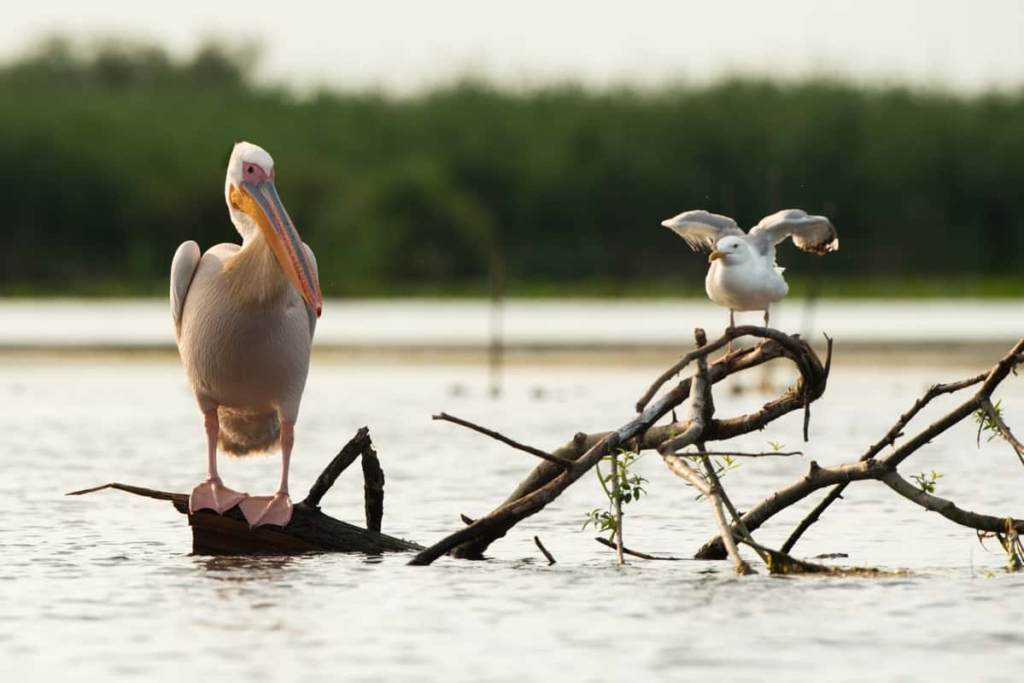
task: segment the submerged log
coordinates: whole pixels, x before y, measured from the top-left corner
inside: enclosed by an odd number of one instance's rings
[[[266,526],[251,529],[237,505],[221,515],[208,509],[189,513],[188,494],[167,492],[118,483],[112,483],[67,494],[80,495],[106,489],[115,489],[150,498],[170,501],[177,511],[187,516],[193,537],[193,553],[205,555],[281,555],[314,552],[351,552],[372,554],[422,550],[418,544],[381,533],[384,476],[370,439],[368,428],[360,429],[318,477],[306,499],[294,506],[292,519],[286,527]],[[363,464],[367,529],[332,518],[320,511],[319,502],[345,468],[361,455]]]

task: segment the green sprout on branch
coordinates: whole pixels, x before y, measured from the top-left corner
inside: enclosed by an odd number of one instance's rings
[[[608,540],[612,540],[618,532],[614,511],[617,498],[615,493],[623,505],[639,500],[646,492],[644,485],[649,481],[640,475],[631,473],[630,468],[644,455],[621,449],[615,454],[605,457],[601,460],[610,463],[613,459],[617,459],[617,472],[605,474],[598,463],[594,470],[608,502],[606,509],[596,508],[586,514],[582,530],[592,524],[601,531],[609,533]],[[618,479],[618,488],[616,492],[613,479],[616,475]]]
[[[932,470],[930,475],[923,473],[911,475],[911,477],[918,485],[920,489],[924,492],[931,494],[935,493],[937,480],[943,477],[944,475]]]
[[[978,441],[980,445],[980,439],[983,432],[988,434],[985,442],[990,442],[1001,434],[999,426],[987,410],[983,407],[975,411],[974,416],[975,422],[979,425],[978,430]],[[997,417],[1002,418],[1001,399],[993,405],[993,411]]]
[[[729,471],[739,468],[741,465],[737,458],[727,455],[723,456],[711,458],[711,462],[715,472],[720,481]],[[686,457],[698,468],[700,468],[702,455],[686,453]],[[700,493],[696,496],[695,500],[699,501],[705,498],[704,493]],[[692,486],[687,481],[686,486]]]

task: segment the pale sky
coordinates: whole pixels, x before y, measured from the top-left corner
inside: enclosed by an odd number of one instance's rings
[[[303,87],[321,84],[345,88],[377,87],[405,94],[467,73],[515,85],[570,79],[598,86],[625,83],[649,85],[670,81],[707,81],[732,72],[791,78],[813,75],[841,75],[856,81],[896,82],[969,92],[1024,87],[1024,0],[767,0],[755,1],[623,0],[615,3],[596,0],[414,0],[309,1],[176,0],[157,3],[140,0],[7,0],[0,25],[0,62],[12,59],[44,35],[60,32],[74,37],[121,36],[161,43],[176,54],[187,54],[207,37],[258,41],[265,48],[258,73],[263,80]]]

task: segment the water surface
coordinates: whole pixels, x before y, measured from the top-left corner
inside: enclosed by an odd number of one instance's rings
[[[110,491],[69,499],[62,493],[112,480],[185,492],[205,474],[202,422],[176,357],[125,360],[110,356],[32,357],[0,355],[0,427],[4,446],[0,496],[0,672],[9,680],[181,681],[186,676],[263,680],[607,681],[612,680],[675,681],[710,675],[717,680],[1012,680],[1024,667],[1024,576],[1006,574],[995,541],[980,545],[973,533],[917,508],[875,482],[856,483],[797,547],[797,555],[848,552],[848,563],[909,570],[910,576],[878,579],[766,577],[735,578],[728,562],[632,562],[621,568],[581,525],[584,513],[603,502],[592,476],[493,546],[488,562],[440,560],[430,567],[407,567],[408,556],[315,555],[289,558],[232,559],[192,556],[187,522],[169,504]],[[501,399],[486,397],[487,372],[479,366],[314,362],[298,427],[292,479],[297,498],[358,426],[369,424],[387,476],[384,531],[427,544],[460,527],[459,513],[475,517],[491,510],[534,465],[530,457],[450,424],[429,420],[439,409],[481,422],[539,447],[557,447],[577,431],[618,427],[632,416],[631,406],[660,367],[510,367]],[[725,484],[741,509],[803,473],[812,458],[825,465],[856,459],[931,382],[955,380],[983,367],[870,368],[845,366],[839,356],[827,396],[813,408],[810,444],[800,443],[801,416],[792,415],[735,442],[736,449],[763,450],[769,439],[806,452],[805,457],[751,462],[728,474]],[[937,492],[979,512],[1020,515],[1024,469],[1004,444],[976,444],[972,425],[964,423],[906,462],[904,475],[935,469],[944,475]],[[639,463],[651,495],[626,509],[626,543],[644,551],[689,557],[714,530],[707,505],[650,454]],[[222,462],[226,481],[253,493],[271,492],[277,481],[279,458]],[[325,511],[361,524],[361,485],[355,468],[324,498]],[[720,417],[754,408],[772,396],[732,392],[723,386],[715,396]],[[1024,432],[1024,383],[1011,378],[1000,392],[1010,424]],[[763,544],[780,544],[807,507],[783,514],[758,534]],[[549,567],[532,543],[536,533],[559,560]],[[769,378],[785,384],[790,375],[778,371]]]

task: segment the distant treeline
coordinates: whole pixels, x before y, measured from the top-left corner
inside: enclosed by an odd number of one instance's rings
[[[782,246],[779,258],[797,274],[828,273],[885,280],[935,276],[953,284],[970,276],[1024,277],[1024,92],[971,97],[820,81],[790,84],[735,79],[709,86],[593,92],[566,84],[513,93],[470,81],[410,98],[330,92],[299,97],[286,90],[252,84],[252,51],[205,46],[187,60],[174,60],[159,48],[109,43],[86,51],[56,39],[0,71],[0,292],[94,290],[151,293],[163,288],[174,248],[188,238],[204,246],[236,239],[222,197],[226,160],[234,141],[246,139],[266,147],[277,161],[279,191],[300,232],[317,253],[325,295],[484,291],[494,254],[503,254],[512,290],[581,291],[677,287],[686,294],[700,294],[706,262],[658,222],[684,209],[701,208],[730,215],[747,227],[777,208],[796,207],[830,216],[841,234],[842,251],[820,259]]]

